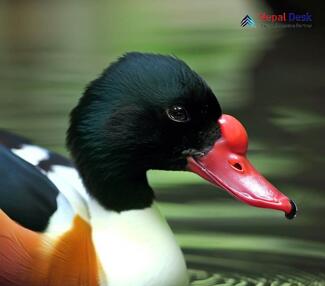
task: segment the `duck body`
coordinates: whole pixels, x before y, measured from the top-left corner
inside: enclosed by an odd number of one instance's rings
[[[109,66],[99,77],[88,85],[78,103],[71,113],[67,137],[67,145],[72,157],[72,161],[35,145],[24,139],[5,132],[0,132],[0,248],[0,286],[7,286],[98,286],[189,286],[185,261],[169,227],[156,206],[154,193],[148,182],[146,174],[149,169],[192,171],[213,184],[225,190],[238,199],[250,205],[284,211],[289,218],[294,217],[296,210],[294,203],[281,193],[256,171],[246,157],[248,138],[244,127],[232,116],[222,114],[220,106],[214,94],[204,80],[182,61],[174,57],[140,53],[128,53]]]
[[[33,145],[24,139],[5,132],[0,132],[0,147],[2,151],[0,158],[0,165],[4,167],[1,175],[8,171],[8,167],[18,170],[24,165],[24,171],[19,172],[20,180],[24,185],[15,186],[9,194],[2,191],[0,195],[0,271],[0,286],[15,285],[50,285],[100,285],[107,286],[139,285],[175,286],[188,285],[187,271],[183,256],[165,219],[161,216],[155,203],[146,209],[117,212],[107,210],[87,195],[77,171],[69,160],[38,146]],[[29,199],[33,198],[33,205],[19,204],[9,207],[8,201],[14,201],[23,194]],[[26,184],[24,178],[31,180],[35,187]],[[26,219],[22,214],[31,214]]]
[[[1,175],[6,175],[7,180],[1,180],[0,203],[0,285],[25,285],[30,286],[53,285],[100,285],[99,275],[100,265],[92,239],[92,232],[89,222],[89,214],[87,209],[86,200],[81,194],[84,190],[77,187],[81,185],[76,176],[70,176],[76,172],[69,160],[38,146],[33,145],[23,138],[1,131],[0,136],[0,155]],[[13,180],[7,172],[11,172]]]

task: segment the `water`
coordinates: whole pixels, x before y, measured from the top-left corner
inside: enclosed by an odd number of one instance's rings
[[[81,1],[51,1],[1,2],[0,7],[0,87],[0,126],[31,138],[37,143],[63,154],[67,154],[63,144],[69,111],[76,103],[85,85],[122,52],[133,50],[147,51],[174,54],[182,58],[205,77],[217,95],[225,112],[233,114],[244,122],[250,134],[250,147],[249,156],[258,169],[285,193],[295,200],[301,210],[296,220],[287,221],[281,213],[248,207],[236,201],[223,191],[217,190],[192,174],[151,171],[149,175],[151,184],[156,191],[162,212],[166,215],[185,254],[194,285],[325,285],[325,234],[324,230],[325,200],[323,171],[324,159],[323,136],[325,123],[324,108],[324,61],[321,55],[324,40],[315,32],[299,31],[286,35],[284,31],[242,30],[238,26],[244,10],[254,14],[261,7],[239,1],[206,1],[205,5],[192,0],[173,2],[169,0],[161,3],[144,0],[137,2],[128,0],[122,3]]]

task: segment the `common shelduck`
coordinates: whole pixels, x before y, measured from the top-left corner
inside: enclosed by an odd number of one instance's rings
[[[134,52],[125,55],[112,64],[95,80],[89,84],[76,107],[72,110],[67,135],[67,146],[71,153],[72,161],[33,144],[23,138],[3,131],[0,138],[0,285],[35,286],[93,286],[97,285],[118,286],[185,286],[189,284],[185,260],[165,219],[160,215],[153,190],[148,183],[146,174],[149,169],[191,171],[229,193],[239,200],[254,206],[284,211],[288,218],[294,218],[296,211],[294,202],[281,193],[256,171],[246,157],[248,141],[245,129],[238,120],[229,115],[222,114],[217,98],[204,80],[187,65],[176,57]]]

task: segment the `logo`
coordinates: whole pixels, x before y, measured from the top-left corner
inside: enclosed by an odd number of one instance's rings
[[[256,27],[256,25],[254,19],[248,15],[246,15],[241,21],[241,26],[244,27]]]
[[[256,28],[256,27],[263,28],[312,28],[313,24],[313,15],[307,12],[303,13],[289,12],[288,11],[276,14],[269,14],[265,12],[261,12],[257,15],[254,15],[256,22],[251,16],[247,15],[241,20],[241,27]]]
[[[261,12],[263,13],[260,13],[259,17],[262,22],[269,22],[274,23],[279,22],[286,23],[291,22],[308,23],[312,22],[312,15],[307,12],[308,13],[303,14],[299,14],[292,12],[284,12],[280,14],[268,14],[265,12]]]

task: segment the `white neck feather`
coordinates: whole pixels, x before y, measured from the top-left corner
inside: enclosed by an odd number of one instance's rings
[[[170,228],[155,204],[148,208],[141,210],[131,210],[118,213],[104,209],[97,201],[90,199],[89,204],[91,223],[93,230],[93,240],[97,254],[99,258],[103,272],[102,285],[113,286],[188,286],[188,280],[185,262],[181,251],[175,240]]]

